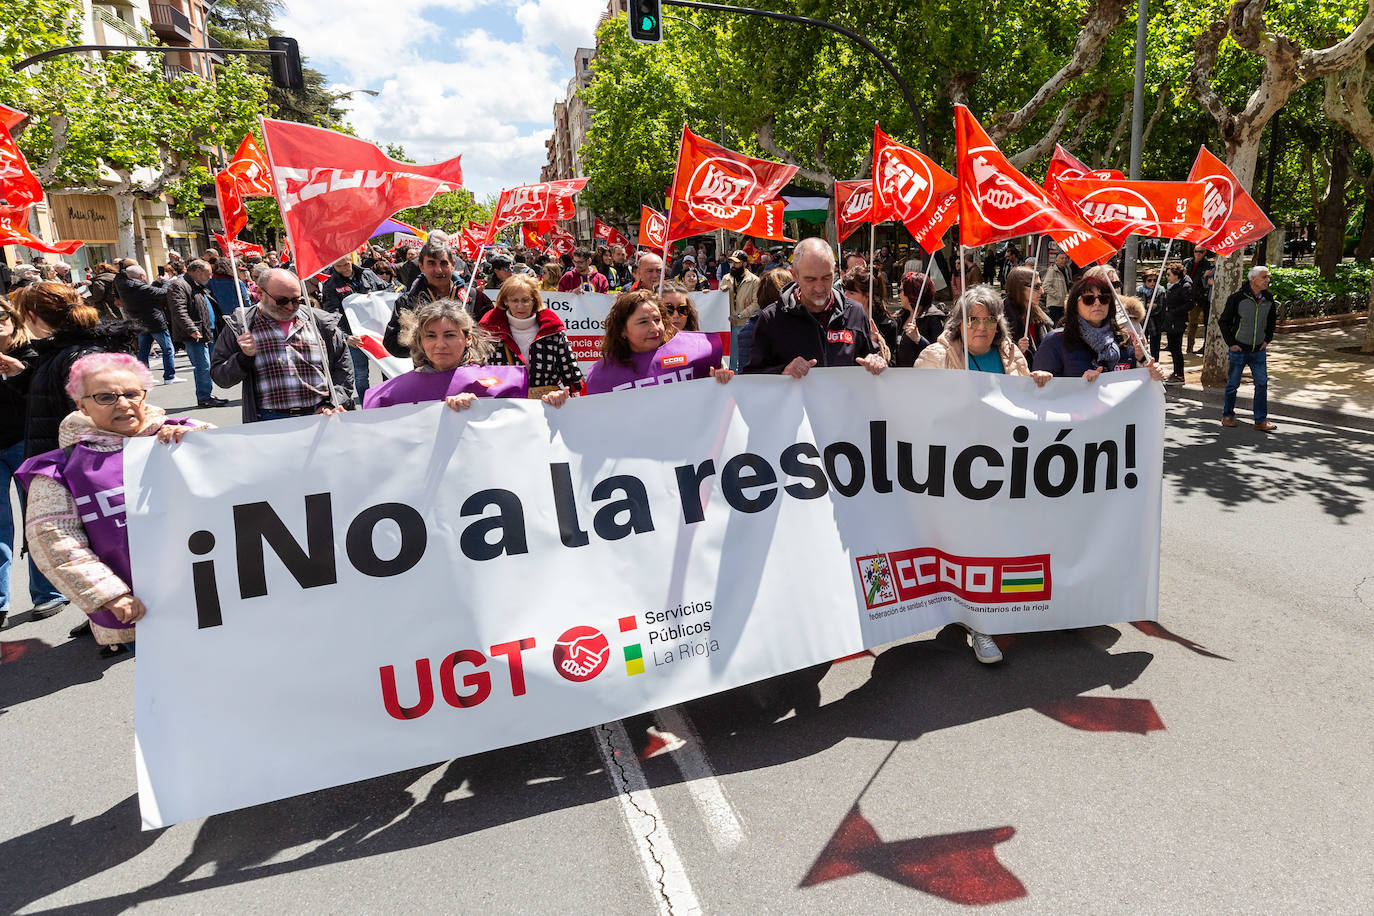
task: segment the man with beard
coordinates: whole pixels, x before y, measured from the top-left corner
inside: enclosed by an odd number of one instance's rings
[[[336,412],[353,407],[354,378],[345,337],[336,316],[309,306],[299,279],[287,271],[273,268],[261,280],[262,302],[245,311],[246,330],[236,314],[226,318],[229,328],[216,341],[211,362],[211,374],[216,384],[226,388],[242,383],[243,423]]]

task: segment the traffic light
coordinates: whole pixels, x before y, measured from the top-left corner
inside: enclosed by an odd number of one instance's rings
[[[662,20],[660,0],[630,0],[628,13],[629,31],[632,40],[645,43],[659,43],[662,39]]]
[[[286,55],[272,55],[271,60],[272,85],[289,92],[300,93],[304,91],[305,85],[300,54],[297,41],[293,38],[280,36],[270,36],[268,40],[268,50],[284,51]]]

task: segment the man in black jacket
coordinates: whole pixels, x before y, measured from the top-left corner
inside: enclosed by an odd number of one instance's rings
[[[216,310],[216,304],[207,287],[212,271],[208,263],[200,259],[194,259],[186,265],[184,274],[169,281],[165,286],[171,336],[175,342],[183,344],[192,367],[198,408],[221,407],[228,404],[227,400],[213,396],[213,383],[210,373],[210,348],[213,337],[211,332],[212,316]]]
[[[461,299],[464,282],[455,275],[452,255],[444,240],[427,242],[421,250],[419,261],[421,273],[397,299],[384,335],[383,345],[391,355],[408,359],[411,354],[409,349],[401,344],[399,338],[401,314],[410,310],[423,303],[444,298]]]
[[[170,336],[167,314],[167,288],[149,285],[145,270],[131,259],[124,258],[117,263],[119,270],[115,282],[116,293],[129,318],[141,327],[138,343],[138,359],[146,365],[150,362],[152,345],[155,341],[161,349],[163,368],[163,384],[173,384],[181,381],[175,374],[174,347]]]
[[[1184,336],[1189,314],[1196,302],[1192,283],[1182,263],[1174,262],[1167,267],[1169,282],[1163,305],[1163,329],[1167,335],[1169,351],[1172,358],[1173,372],[1165,381],[1169,383],[1182,383],[1184,379]],[[1155,343],[1153,357],[1158,358],[1157,343]]]
[[[366,354],[360,347],[362,342],[351,327],[343,307],[343,299],[355,293],[365,294],[388,289],[388,285],[370,269],[354,265],[348,255],[339,259],[332,265],[329,275],[320,287],[320,308],[337,317],[341,328],[346,336],[355,379],[355,383],[359,404],[370,385],[370,363]]]
[[[1273,296],[1268,291],[1270,277],[1268,267],[1260,265],[1250,269],[1248,283],[1229,297],[1219,320],[1219,330],[1229,348],[1229,368],[1224,400],[1222,424],[1230,428],[1238,425],[1234,415],[1236,396],[1246,365],[1250,367],[1254,388],[1253,411],[1255,429],[1271,432],[1277,425],[1267,420],[1267,345],[1274,337],[1277,313]]]
[[[835,269],[834,254],[824,240],[815,237],[802,240],[794,251],[792,273],[795,282],[782,290],[782,300],[763,309],[759,314],[748,361],[742,372],[759,374],[784,374],[800,380],[815,366],[827,367],[861,365],[874,375],[881,373],[887,365],[872,337],[869,319],[862,307],[849,302],[833,288]]]

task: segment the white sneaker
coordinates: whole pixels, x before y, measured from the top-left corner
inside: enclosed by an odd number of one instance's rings
[[[992,638],[985,634],[970,630],[971,642],[975,655],[980,662],[986,664],[993,664],[1003,661],[1002,653]]]
[[[185,380],[179,377],[174,376],[171,378],[162,379],[161,384],[164,385],[171,385],[183,382]]]

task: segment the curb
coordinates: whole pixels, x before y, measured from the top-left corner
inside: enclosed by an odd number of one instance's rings
[[[1284,415],[1317,423],[1355,428],[1374,432],[1374,413],[1349,412],[1292,401],[1287,399],[1270,397],[1268,401],[1270,414]],[[1224,389],[1207,389],[1198,384],[1189,384],[1165,387],[1167,401],[1186,400],[1220,406],[1224,400]],[[1236,409],[1249,411],[1253,409],[1253,397],[1237,394]]]

